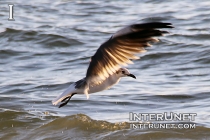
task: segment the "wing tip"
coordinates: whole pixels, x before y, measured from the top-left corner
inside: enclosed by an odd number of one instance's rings
[[[173,23],[165,22],[144,22],[146,23],[136,24],[131,25],[131,28],[137,29],[137,31],[139,27],[139,29],[146,28],[173,28],[175,27],[171,24]]]

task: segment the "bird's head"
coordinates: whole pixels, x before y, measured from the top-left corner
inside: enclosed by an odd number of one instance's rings
[[[121,77],[127,77],[128,76],[133,78],[136,79],[135,75],[131,74],[128,70],[129,69],[124,68],[120,68],[117,72],[117,76],[118,75]]]

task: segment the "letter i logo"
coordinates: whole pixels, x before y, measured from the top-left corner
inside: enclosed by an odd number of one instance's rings
[[[8,4],[9,8],[9,16],[8,20],[10,21],[14,21],[15,19],[13,17],[13,4]]]

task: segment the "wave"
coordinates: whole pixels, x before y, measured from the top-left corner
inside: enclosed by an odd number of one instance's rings
[[[83,43],[75,39],[71,38],[56,34],[48,33],[50,34],[45,34],[40,31],[28,30],[21,30],[9,28],[6,28],[5,31],[0,33],[1,38],[7,38],[9,42],[26,42],[31,41],[31,44],[37,44],[42,45],[46,47],[67,47],[73,45],[79,45],[83,44]]]
[[[203,126],[198,126],[194,129],[132,129],[131,130],[129,122],[120,122],[116,123],[108,122],[104,120],[95,120],[84,114],[77,114],[65,117],[51,116],[49,112],[44,112],[40,114],[40,116],[33,115],[24,111],[6,110],[0,112],[1,117],[5,118],[0,121],[0,130],[2,133],[0,135],[2,139],[123,139],[143,139],[141,140],[148,139],[181,139],[200,139],[210,137],[209,133],[210,129]]]

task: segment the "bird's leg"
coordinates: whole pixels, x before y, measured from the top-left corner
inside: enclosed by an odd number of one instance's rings
[[[72,93],[70,97],[67,97],[62,100],[62,102],[63,102],[65,103],[60,104],[59,108],[60,108],[66,105],[70,100],[73,95],[78,94],[76,93]],[[64,101],[65,101],[66,102],[64,102]]]
[[[67,97],[65,98],[60,102],[63,102],[70,97]]]
[[[71,97],[67,97],[66,99],[65,97],[65,100],[68,99],[67,101],[59,105],[59,109],[60,108],[64,106],[69,102],[70,98]]]

